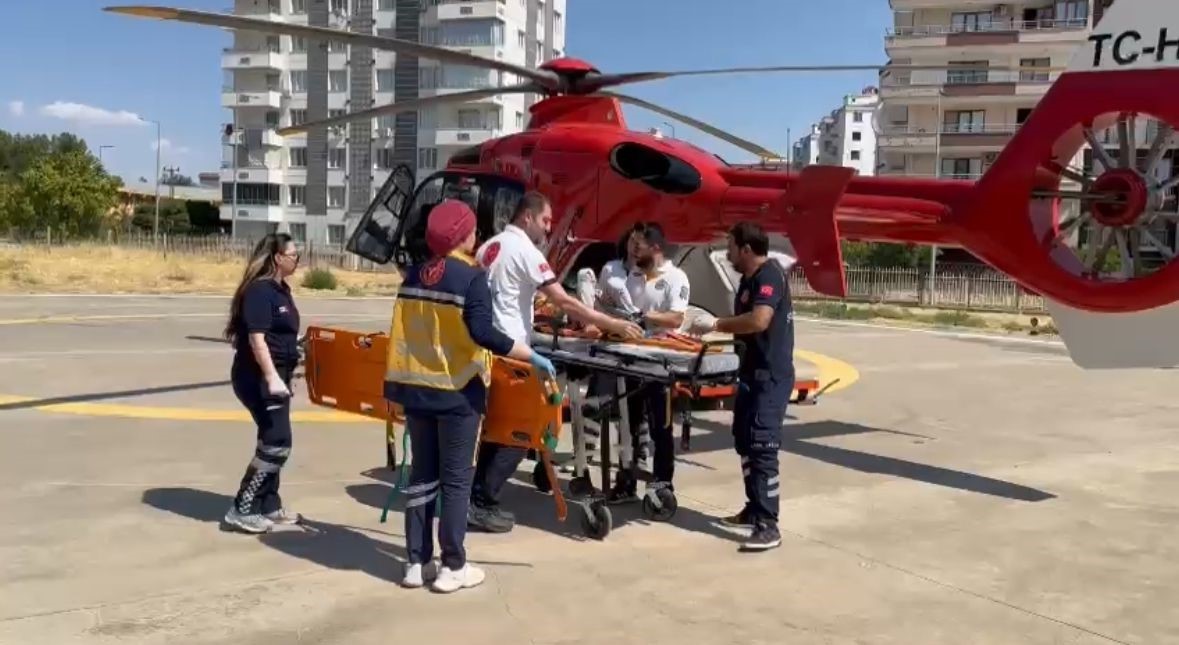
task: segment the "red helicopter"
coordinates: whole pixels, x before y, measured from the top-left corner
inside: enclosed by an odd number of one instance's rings
[[[788,239],[801,270],[816,291],[841,298],[847,294],[840,238],[962,247],[1044,299],[1074,361],[1083,367],[1169,367],[1179,364],[1179,346],[1168,337],[1179,325],[1179,264],[1157,229],[1179,223],[1178,176],[1158,177],[1163,160],[1170,157],[1179,111],[1179,4],[1172,0],[1120,0],[1109,9],[996,161],[978,181],[856,176],[851,168],[812,165],[794,173],[734,167],[692,144],[626,129],[622,104],[638,106],[685,123],[764,158],[777,154],[683,114],[607,89],[626,84],[682,76],[730,73],[877,70],[882,66],[798,66],[608,74],[577,58],[554,59],[534,69],[410,41],[239,16],[151,6],[108,7],[106,12],[349,43],[515,74],[522,83],[399,102],[279,130],[279,135],[348,123],[368,127],[372,117],[508,93],[539,93],[547,98],[533,105],[527,130],[464,149],[415,189],[413,172],[403,166],[393,171],[350,238],[348,250],[378,262],[405,265],[424,254],[425,212],[442,197],[457,196],[473,204],[483,239],[501,229],[524,190],[541,190],[554,204],[554,228],[547,254],[558,275],[569,274],[589,246],[613,243],[635,219],[659,221],[673,243],[690,246],[715,243],[734,222],[752,219]],[[1143,157],[1134,136],[1142,119],[1159,123]],[[1107,149],[1096,134],[1116,126],[1118,149]],[[886,65],[884,70],[951,69],[956,66]],[[1101,271],[1106,257],[1116,252],[1121,270]],[[1084,145],[1091,146],[1094,163],[1075,165]],[[1164,258],[1160,267],[1142,261],[1144,248]]]

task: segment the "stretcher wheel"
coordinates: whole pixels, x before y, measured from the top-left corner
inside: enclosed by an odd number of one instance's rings
[[[577,497],[586,497],[590,495],[594,492],[594,488],[591,479],[585,474],[574,477],[570,479],[568,487],[570,496]]]
[[[538,462],[535,466],[532,473],[532,480],[534,485],[539,492],[548,493],[552,491],[552,482],[550,482],[545,466],[543,462]]]
[[[642,500],[642,510],[645,517],[650,520],[663,522],[671,519],[675,514],[678,509],[678,501],[675,495],[671,490],[664,488],[655,492],[660,506],[658,508],[650,495],[644,496]]]
[[[612,514],[610,510],[606,505],[604,501],[597,501],[590,505],[582,516],[582,528],[584,533],[589,537],[599,540],[606,538],[612,530]]]

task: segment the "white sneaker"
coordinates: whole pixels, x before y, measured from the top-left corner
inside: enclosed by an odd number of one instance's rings
[[[463,568],[456,571],[443,566],[432,586],[432,590],[441,593],[450,593],[461,589],[470,588],[480,585],[485,580],[485,573],[480,569],[467,563]]]
[[[420,588],[428,581],[434,581],[437,577],[437,564],[432,561],[424,565],[419,563],[407,564],[405,568],[405,573],[401,585],[407,588]]]
[[[284,525],[293,525],[298,524],[302,521],[302,517],[299,513],[292,512],[285,508],[281,508],[265,515],[265,517],[275,524]]]

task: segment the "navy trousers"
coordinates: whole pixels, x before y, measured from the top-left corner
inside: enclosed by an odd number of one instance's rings
[[[478,507],[492,509],[498,507],[500,494],[504,486],[526,456],[527,449],[484,442],[479,448],[471,501]]]
[[[409,484],[405,491],[407,498],[405,515],[408,564],[426,564],[433,558],[434,548],[433,531],[437,497],[442,494],[441,515],[438,530],[442,565],[452,570],[461,569],[466,563],[465,542],[468,507],[471,495],[475,450],[481,416],[472,410],[445,414],[417,414],[406,410],[407,427],[410,434],[412,462]]]
[[[736,452],[740,455],[746,496],[746,511],[756,523],[776,526],[779,518],[779,453],[781,446],[781,428],[794,383],[794,377],[775,379],[762,370],[739,383],[733,414],[733,433]]]
[[[632,439],[636,456],[639,450],[640,440],[639,428],[645,419],[654,453],[652,457],[652,474],[655,482],[671,483],[674,477],[675,457],[675,449],[673,433],[673,417],[671,407],[670,388],[657,384],[651,384],[644,387],[642,391],[629,399],[636,404],[628,410],[631,419]]]
[[[257,441],[254,455],[240,483],[234,502],[237,511],[242,514],[272,513],[282,508],[282,502],[279,494],[280,474],[290,455],[292,440],[289,398],[271,396],[264,380],[251,365],[235,364],[231,370],[231,381],[235,395],[250,413],[257,427]],[[279,375],[290,389],[293,369],[278,367]]]

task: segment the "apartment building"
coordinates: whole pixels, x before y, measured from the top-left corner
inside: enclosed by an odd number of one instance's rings
[[[1029,0],[999,4],[982,3],[975,0],[890,0],[895,24],[886,34],[885,47],[889,60],[894,64],[963,65],[965,69],[940,71],[883,71],[879,148],[882,174],[978,178],[993,162],[1002,148],[1030,114],[1059,73],[1046,68],[1063,68],[1091,31],[1095,0]],[[987,70],[991,66],[1019,69],[1015,71]]]
[[[811,131],[792,145],[796,168],[812,164],[834,165],[851,167],[860,175],[875,175],[877,146],[874,116],[880,105],[880,96],[876,87],[867,87],[858,94],[845,96],[841,105],[811,127]]]
[[[279,137],[275,129],[399,101],[519,82],[513,75],[407,56],[365,47],[249,32],[232,32],[233,44],[224,51],[222,105],[232,112],[223,137],[225,153],[222,165],[223,220],[232,220],[237,236],[254,238],[271,231],[290,232],[297,240],[340,245],[395,166],[408,163],[419,180],[445,165],[450,156],[463,148],[524,129],[535,95],[507,95],[369,120],[316,132]],[[235,0],[235,14],[384,36],[451,48],[531,67],[564,55],[566,0]]]

